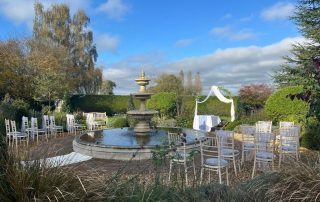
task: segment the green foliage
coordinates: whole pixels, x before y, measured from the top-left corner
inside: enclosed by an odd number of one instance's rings
[[[320,150],[320,127],[319,123],[315,117],[309,117],[307,120],[307,125],[301,137],[301,146],[311,149],[316,150]]]
[[[181,95],[183,92],[184,86],[183,88],[182,80],[178,77],[172,74],[161,74],[155,81],[156,85],[149,88],[149,91],[155,93],[168,92],[172,92],[178,94],[176,95]]]
[[[128,127],[129,125],[129,124],[125,116],[112,116],[114,117],[109,117],[108,120],[108,127],[115,128],[119,128]]]
[[[309,109],[309,105],[308,103],[301,100],[296,99],[292,100],[288,97],[286,97],[290,94],[296,94],[301,92],[303,87],[299,86],[292,86],[290,87],[286,87],[279,90],[272,94],[268,99],[265,106],[265,110],[267,114],[272,120],[277,122],[280,121],[285,121],[289,119],[294,119],[297,123],[303,122],[307,114]]]
[[[192,128],[193,126],[193,117],[178,116],[176,117],[177,125],[178,127],[185,128]]]
[[[70,98],[71,107],[71,111],[75,111],[77,110],[87,112],[106,112],[108,116],[110,116],[114,114],[122,114],[126,113],[128,104],[129,96],[113,95],[75,95]],[[135,99],[133,99],[136,106],[140,103]]]
[[[71,106],[70,106],[71,104],[70,99],[71,97],[69,93],[65,92],[63,99],[63,103],[61,109],[62,113],[63,112],[69,113],[71,110]]]
[[[160,112],[160,116],[163,117],[163,116],[170,117],[174,117],[176,114],[176,103],[177,97],[175,93],[169,92],[163,92],[152,95],[152,96],[150,100],[148,100],[147,105],[148,108],[157,110]]]

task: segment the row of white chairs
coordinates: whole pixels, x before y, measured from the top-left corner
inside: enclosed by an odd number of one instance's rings
[[[201,166],[200,181],[200,185],[203,180],[204,171],[208,171],[209,180],[210,182],[210,177],[211,171],[218,174],[219,178],[219,183],[222,183],[222,175],[226,175],[227,184],[229,184],[228,169],[232,165],[236,176],[240,170],[240,162],[238,157],[240,153],[239,150],[235,149],[234,136],[234,131],[218,130],[213,137],[206,137],[200,141]],[[174,165],[183,165],[185,173],[185,181],[188,185],[188,169],[193,167],[194,176],[196,180],[196,173],[195,169],[194,156],[191,156],[191,151],[187,149],[187,143],[185,138],[180,135],[176,133],[168,133],[169,144],[171,152],[170,153],[169,182],[171,178],[172,169]]]
[[[85,130],[85,126],[81,124],[76,123],[75,118],[73,114],[68,114],[66,115],[67,119],[67,129],[68,133],[71,133],[76,135],[78,131],[83,132]]]
[[[300,126],[294,125],[294,122],[280,122],[279,127],[278,134],[272,133],[272,121],[258,121],[255,126],[245,125],[240,125],[240,132],[242,135],[242,163],[245,160],[250,160],[249,155],[253,153],[254,161],[253,169],[252,173],[252,177],[254,177],[256,170],[259,169],[264,170],[269,169],[274,170],[274,162],[276,155],[275,156],[276,150],[279,154],[279,162],[278,166],[280,167],[282,162],[285,157],[293,157],[297,160],[299,160],[299,153],[300,143],[299,145]],[[276,148],[276,140],[278,143]]]

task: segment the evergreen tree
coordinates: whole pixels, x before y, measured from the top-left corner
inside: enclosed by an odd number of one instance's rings
[[[180,70],[179,75],[179,77],[181,81],[183,87],[183,91],[185,91],[185,81],[184,74],[183,70]]]
[[[310,110],[310,114],[311,116],[314,112],[320,121],[320,71],[315,63],[320,53],[320,0],[300,0],[296,7],[296,11],[292,19],[299,28],[300,32],[307,40],[307,42],[294,44],[291,51],[291,55],[285,57],[286,63],[277,73],[274,77],[275,81],[279,86],[294,85],[304,85],[305,92],[296,95],[292,95],[292,98],[297,97],[304,100],[309,101],[311,105]]]
[[[198,71],[195,77],[194,87],[194,91],[196,95],[201,95],[202,90],[202,86],[201,81],[200,74]]]

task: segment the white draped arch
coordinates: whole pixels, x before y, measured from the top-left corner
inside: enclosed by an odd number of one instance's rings
[[[230,116],[231,114],[231,121],[234,121],[235,119],[235,112],[233,98],[229,99],[223,96],[223,95],[219,89],[219,87],[217,86],[211,86],[211,89],[209,93],[205,99],[201,101],[196,100],[195,113],[196,116],[198,112],[198,104],[200,104],[206,102],[212,94],[216,95],[217,98],[222,102],[226,103],[230,103],[231,105]]]

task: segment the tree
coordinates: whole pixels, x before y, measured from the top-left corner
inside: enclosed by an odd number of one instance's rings
[[[185,91],[185,81],[184,74],[183,70],[180,70],[179,75],[179,77],[182,83],[183,89],[184,87],[183,91]]]
[[[176,76],[172,74],[161,74],[155,81],[156,85],[152,87],[149,88],[149,91],[154,93],[165,92],[173,92],[177,94],[177,95],[181,95],[183,92],[183,87],[181,79]]]
[[[189,95],[193,95],[194,93],[194,91],[192,79],[192,73],[193,72],[189,71],[187,77],[186,90],[186,94]]]
[[[26,65],[27,50],[26,49],[25,41],[21,40],[14,39],[10,39],[6,41],[0,41],[0,96],[3,97],[7,92],[14,98],[31,99],[33,90],[32,87],[32,81],[31,83],[33,77],[32,72],[32,68]]]
[[[240,106],[242,106],[242,110],[247,114],[251,112],[252,111],[261,109],[264,107],[265,103],[268,98],[272,93],[272,89],[270,86],[263,84],[252,84],[245,86],[241,87],[238,93]]]
[[[66,48],[71,64],[75,69],[75,71],[69,73],[68,77],[77,79],[76,85],[74,91],[85,94],[92,94],[98,91],[102,81],[102,75],[101,70],[95,70],[95,64],[98,55],[96,48],[93,42],[93,33],[87,29],[90,20],[82,10],[77,11],[74,16],[70,17],[69,6],[62,4],[53,5],[50,9],[44,10],[41,3],[35,3],[35,14],[33,32],[33,39],[50,44],[54,46],[61,46]]]
[[[99,89],[99,94],[113,95],[114,93],[113,94],[113,90],[116,86],[116,83],[112,81],[108,80],[103,80],[101,86],[100,91]]]
[[[320,0],[300,0],[296,7],[296,11],[292,19],[298,27],[303,36],[308,40],[304,43],[297,43],[292,46],[291,55],[285,57],[287,63],[274,75],[275,82],[281,86],[296,85],[303,85],[304,89],[303,93],[296,94],[296,97],[310,102],[310,108],[309,115],[316,115],[319,121],[320,119],[320,65],[316,66],[315,61],[318,61],[320,50]],[[295,96],[291,95],[292,100]]]
[[[197,95],[201,95],[202,90],[202,86],[201,81],[200,74],[198,71],[195,77],[194,88],[194,93]]]

